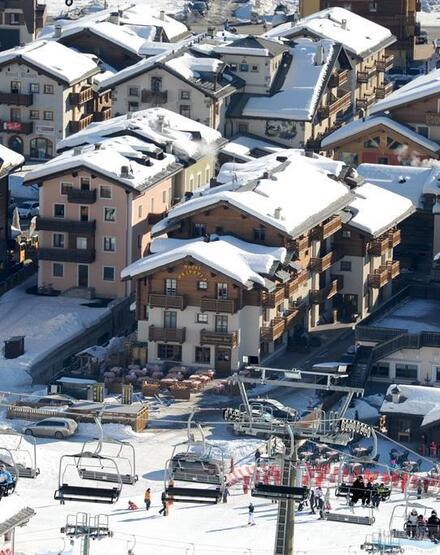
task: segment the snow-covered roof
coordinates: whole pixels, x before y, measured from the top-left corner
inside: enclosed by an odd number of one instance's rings
[[[53,174],[71,170],[78,167],[84,166],[121,183],[128,187],[140,190],[176,171],[180,167],[175,156],[164,152],[161,159],[152,158],[144,154],[144,141],[128,136],[104,139],[96,148],[92,145],[66,151],[42,165],[37,167],[26,175],[25,181],[37,181]]]
[[[0,144],[0,177],[10,172],[24,163],[24,157],[20,154]]]
[[[160,14],[160,6],[156,7],[150,6],[143,4],[132,4],[130,8],[123,10],[120,16],[120,23],[123,25],[129,24],[139,26],[152,26],[159,27],[163,29],[169,41],[171,41],[188,32],[188,29],[185,24],[165,14],[166,13]]]
[[[324,138],[321,142],[321,148],[337,146],[343,141],[347,139],[351,139],[358,134],[363,133],[380,125],[382,125],[433,152],[438,152],[440,149],[440,145],[434,141],[422,136],[412,129],[386,116],[375,116],[364,119],[360,119],[349,122]]]
[[[307,38],[299,38],[294,47],[288,48],[292,59],[280,91],[269,97],[265,96],[254,96],[248,100],[242,111],[242,115],[247,117],[276,118],[294,120],[310,120],[313,116],[319,101],[324,79],[328,72],[329,65],[332,59],[333,51],[333,43],[329,41],[322,41],[316,42]],[[317,63],[320,56],[323,63]]]
[[[412,202],[404,196],[394,193],[370,183],[367,183],[356,189],[356,197],[350,205],[350,209],[354,215],[350,221],[350,225],[374,236],[380,235],[401,221],[416,210]]]
[[[164,64],[179,74],[185,79],[189,80],[192,79],[196,79],[200,77],[200,73],[207,72],[216,73],[225,65],[222,61],[216,58],[195,57],[188,53],[184,53],[183,55],[169,60]]]
[[[340,7],[332,7],[312,14],[300,20],[293,26],[287,23],[274,28],[266,33],[265,37],[289,37],[307,31],[316,36],[332,40],[343,45],[349,51],[361,57],[391,44],[396,40],[388,29],[352,12]]]
[[[6,64],[12,60],[17,59],[35,66],[59,79],[71,84],[96,73],[99,73],[100,69],[92,57],[75,51],[57,42],[51,41],[40,40],[28,44],[24,46],[10,49],[0,53],[0,65]]]
[[[244,285],[249,286],[253,283],[265,286],[263,275],[269,274],[275,263],[283,263],[286,256],[286,249],[282,247],[270,247],[252,244],[230,236],[222,236],[207,242],[202,238],[190,240],[162,238],[158,240],[154,240],[151,249],[154,254],[148,256],[130,265],[121,272],[122,279],[133,277],[179,261],[189,257],[227,276]]]
[[[277,40],[269,40],[261,37],[248,35],[239,37],[235,36],[229,37],[233,39],[227,41],[227,42],[214,47],[215,52],[220,55],[225,54],[231,54],[235,55],[264,57],[278,55],[287,50],[286,46]],[[225,39],[227,37],[220,37]]]
[[[87,128],[60,141],[57,146],[58,150],[86,144],[93,144],[101,141],[103,137],[131,132],[137,136],[149,142],[153,142],[164,147],[171,143],[174,154],[182,158],[197,157],[206,152],[206,146],[221,142],[222,137],[219,132],[203,124],[166,109],[158,107],[154,107],[127,115],[118,116],[105,121],[92,123]]]
[[[393,92],[385,98],[372,105],[370,109],[371,114],[381,112],[407,104],[414,102],[432,95],[438,95],[440,90],[440,69],[435,69],[425,75],[422,75],[411,81],[402,87]]]
[[[381,407],[380,412],[390,414],[394,413],[399,414],[406,414],[424,417],[421,426],[425,426],[439,420],[440,418],[440,388],[413,385],[393,384],[388,387],[386,396]],[[392,398],[392,390],[397,387],[400,392],[401,398],[401,402],[397,403],[393,403]]]
[[[241,161],[250,161],[256,158],[258,156],[253,156],[252,152],[256,149],[266,152],[267,154],[284,150],[284,147],[281,147],[273,143],[249,136],[240,136],[236,137],[221,148],[220,152],[225,155],[232,157],[237,158]]]
[[[321,166],[319,160],[302,155],[303,151],[286,150],[272,154],[242,164],[228,163],[223,165],[217,179],[222,185],[201,191],[191,199],[177,205],[169,212],[167,217],[153,227],[153,233],[157,235],[165,230],[172,223],[188,214],[219,203],[227,203],[286,233],[293,236],[297,236],[316,224],[316,220],[325,219],[348,204],[353,199],[353,195],[343,183],[329,177],[329,171]],[[271,176],[265,178],[265,172],[272,172]]]
[[[423,208],[423,195],[428,194],[436,196],[440,194],[440,166],[434,162],[433,167],[394,166],[378,164],[362,164],[358,166],[357,171],[365,180],[389,191],[405,197],[411,201],[416,208]]]

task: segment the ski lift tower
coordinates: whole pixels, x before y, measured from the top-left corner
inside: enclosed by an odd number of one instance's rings
[[[109,523],[108,516],[101,514],[94,516],[81,512],[74,515],[68,515],[65,527],[61,527],[61,533],[66,535],[70,540],[72,544],[75,539],[80,539],[81,543],[80,551],[81,555],[90,555],[90,540],[98,540],[108,538],[113,536],[113,532],[109,528]]]
[[[293,456],[285,459],[281,480],[283,486],[293,487],[295,483],[296,463],[297,462],[295,441],[299,439],[311,439],[321,442],[327,442],[345,445],[352,439],[353,435],[362,423],[346,420],[344,416],[354,396],[361,396],[365,393],[363,388],[351,387],[343,383],[348,375],[335,372],[307,371],[296,369],[289,370],[258,366],[245,366],[251,375],[236,373],[229,379],[233,384],[238,386],[244,407],[243,413],[238,415],[238,430],[245,433],[269,433],[281,437],[285,443],[287,450],[291,450]],[[330,412],[328,419],[322,410],[315,410],[309,419],[305,418],[274,425],[268,430],[268,424],[266,419],[254,414],[247,395],[245,384],[260,385],[270,385],[276,387],[287,387],[295,389],[305,389],[345,393],[346,397],[338,412]],[[286,498],[279,501],[274,555],[293,555],[294,539],[294,519],[295,503],[294,499]],[[312,383],[309,378],[318,378],[325,383]]]

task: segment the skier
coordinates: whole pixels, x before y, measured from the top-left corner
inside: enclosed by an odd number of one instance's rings
[[[440,519],[439,519],[435,510],[432,510],[431,515],[427,520],[428,532],[429,537],[434,541],[439,539],[440,533]]]
[[[226,486],[223,492],[222,499],[222,501],[223,503],[227,503],[228,499],[228,497],[230,494],[228,487]]]
[[[248,507],[248,526],[253,526],[255,525],[254,514],[254,506],[251,501]]]
[[[324,519],[324,503],[323,494],[322,490],[320,486],[318,486],[315,491],[315,494],[316,506],[319,512],[319,519]]]
[[[413,509],[410,514],[408,518],[406,527],[407,533],[407,535],[411,538],[416,538],[417,524],[418,517],[416,509]]]
[[[163,514],[163,516],[167,516],[168,512],[167,501],[167,495],[165,491],[163,491],[161,495],[161,497],[162,509],[160,509],[159,514]]]
[[[315,504],[316,502],[315,497],[315,493],[313,489],[311,489],[310,493],[310,497],[309,501],[312,515],[313,514],[315,514]]]
[[[146,508],[147,512],[148,511],[151,505],[151,491],[149,487],[145,492],[144,495],[144,500]]]
[[[419,478],[417,481],[417,499],[421,499],[422,497],[422,493],[423,487],[422,480]]]

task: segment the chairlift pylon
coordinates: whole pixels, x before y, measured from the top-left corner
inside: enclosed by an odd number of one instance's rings
[[[54,494],[54,499],[59,500],[62,505],[67,501],[79,501],[96,503],[113,504],[118,500],[122,489],[122,481],[117,464],[112,458],[103,456],[92,452],[82,452],[72,455],[63,455],[60,459],[59,467],[58,488]],[[101,467],[99,472],[113,474],[117,476],[117,481],[115,487],[98,487],[84,486],[84,478],[81,477],[80,468],[84,472],[91,472],[95,470],[97,466]]]
[[[8,448],[14,456],[15,465],[20,478],[35,478],[40,474],[40,470],[37,465],[37,452],[36,441],[34,437],[26,435],[26,436],[12,428],[2,428],[0,431],[0,441],[7,437],[15,438],[18,440],[14,447],[8,445]],[[28,450],[25,446],[24,448],[25,442],[29,442],[31,444]]]

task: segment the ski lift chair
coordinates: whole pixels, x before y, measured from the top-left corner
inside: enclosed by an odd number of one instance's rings
[[[14,456],[15,464],[18,474],[20,478],[27,478],[34,479],[40,474],[40,470],[37,466],[37,454],[36,441],[33,436],[25,436],[12,428],[0,429],[0,440],[9,437],[14,438],[18,440],[12,448],[10,445],[9,449]],[[24,446],[27,440],[31,445],[28,449]]]
[[[425,520],[431,513],[434,508],[415,502],[409,502],[405,503],[402,503],[395,506],[392,511],[389,523],[389,530],[392,537],[397,538],[407,538],[408,534],[407,525],[408,517],[412,509],[416,509],[418,514],[422,514]]]
[[[111,458],[117,461],[117,469],[123,468],[128,471],[124,473],[120,469],[117,473],[114,469],[102,471],[99,459],[97,461],[98,465],[94,468],[85,468],[79,467],[78,470],[81,478],[88,480],[99,481],[113,483],[118,483],[120,479],[124,485],[134,485],[138,480],[138,476],[135,471],[136,467],[135,454],[135,450],[132,444],[128,442],[116,440],[109,438],[102,438],[98,443],[94,452],[96,454],[101,454],[105,445],[115,445],[117,448],[116,452]],[[82,447],[81,453],[91,452],[88,448],[94,441],[85,441]]]
[[[96,503],[113,504],[119,499],[122,488],[122,480],[116,463],[112,458],[89,452],[82,452],[75,455],[63,455],[60,460],[59,471],[58,488],[54,494],[54,499],[59,500],[62,505],[67,501],[76,501]],[[103,473],[112,473],[118,477],[117,484],[115,487],[98,487],[84,486],[84,484],[80,469],[83,471],[94,471],[98,465]]]
[[[0,499],[12,495],[15,491],[17,483],[19,477],[18,470],[16,466],[12,452],[8,448],[0,447],[0,464],[5,466],[6,470],[12,475],[12,483],[0,482]]]

